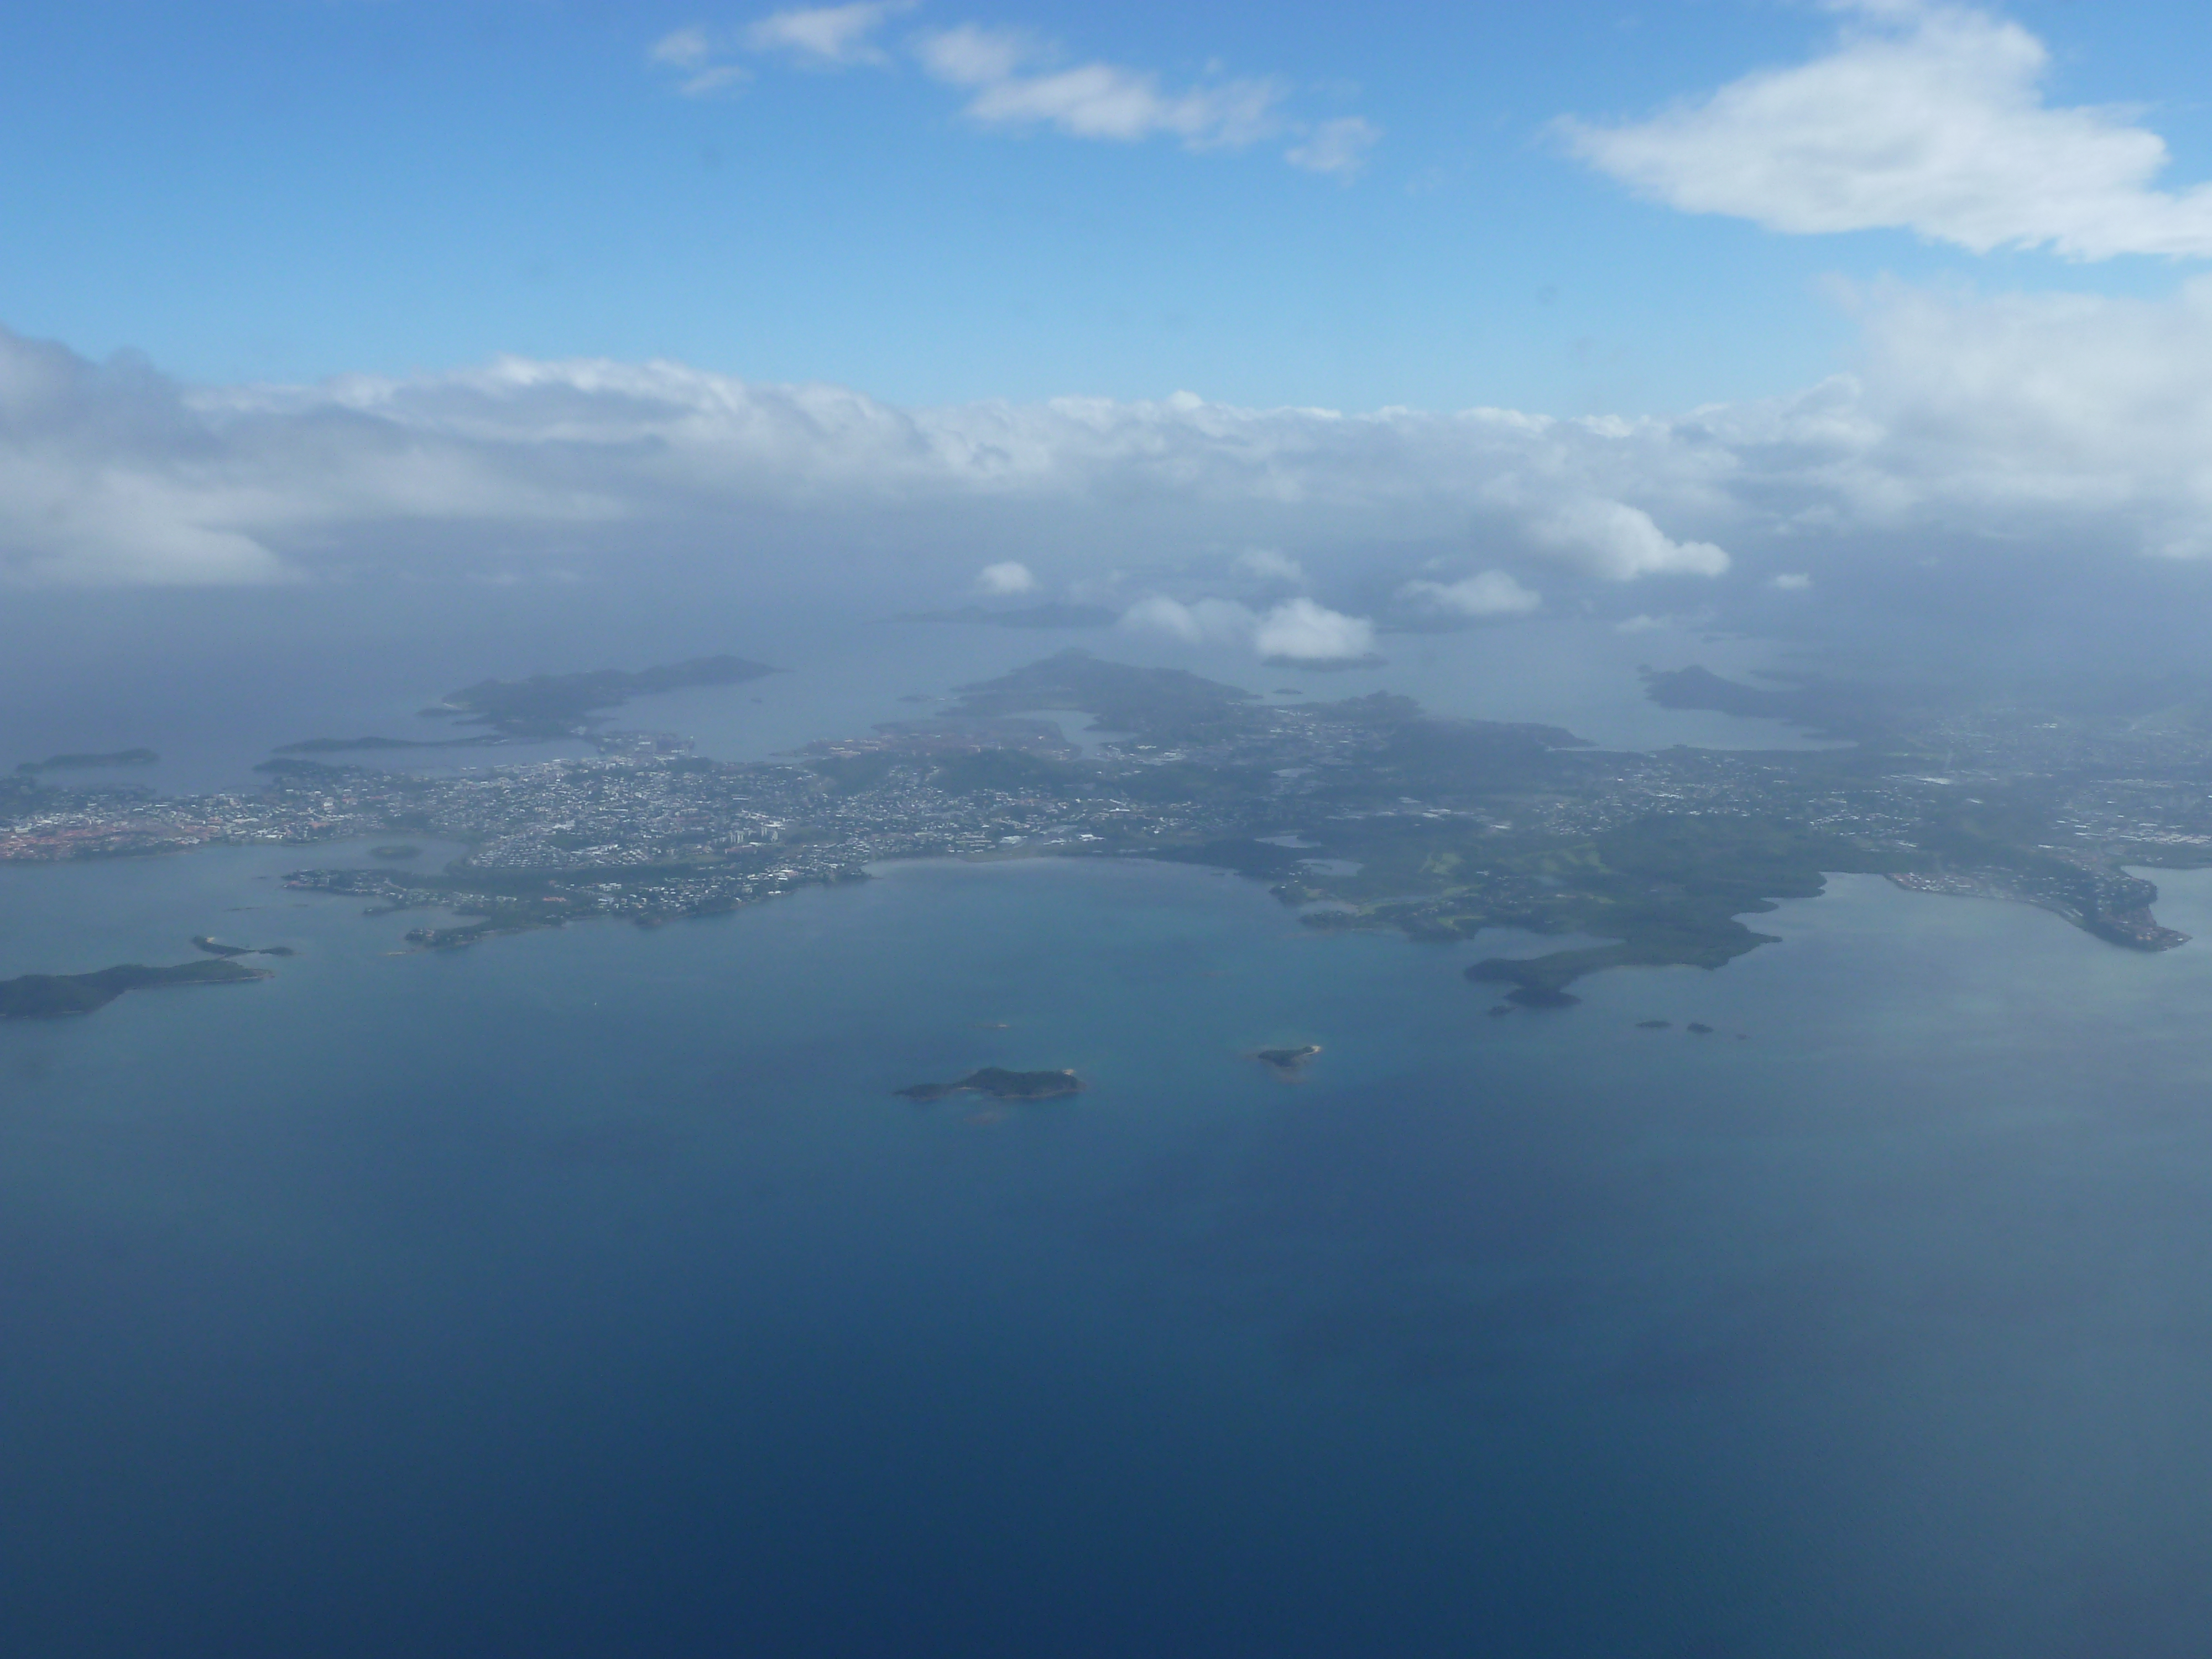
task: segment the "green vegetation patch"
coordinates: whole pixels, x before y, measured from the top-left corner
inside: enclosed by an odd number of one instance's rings
[[[1466,970],[1472,981],[1512,984],[1509,1000],[1539,1005],[1568,1000],[1566,987],[1587,974],[1609,967],[1685,965],[1712,969],[1775,939],[1744,926],[1736,916],[1772,911],[1781,899],[1816,897],[1825,888],[1824,872],[1878,873],[1904,867],[1897,855],[1872,854],[1847,840],[1781,821],[1717,815],[1656,815],[1595,837],[1568,860],[1553,855],[1542,860],[1559,886],[1534,919],[1547,924],[1539,931],[1571,930],[1616,939],[1613,945],[1553,953],[1532,959],[1486,958]]]
[[[1063,797],[1084,792],[1093,774],[1067,763],[1014,749],[982,749],[953,757],[939,764],[932,782],[949,794],[967,795],[985,792]]]
[[[213,959],[158,968],[128,963],[81,975],[29,975],[0,981],[0,1018],[52,1018],[91,1013],[129,991],[175,987],[244,983],[273,977],[270,970],[249,967],[230,959]]]

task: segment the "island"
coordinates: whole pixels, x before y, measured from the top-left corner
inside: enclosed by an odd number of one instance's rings
[[[1308,1044],[1296,1047],[1269,1048],[1257,1051],[1252,1057],[1281,1081],[1299,1081],[1304,1067],[1323,1051],[1320,1044]]]
[[[498,738],[538,739],[586,735],[595,714],[640,696],[700,687],[741,684],[777,672],[767,665],[731,655],[720,655],[635,671],[605,670],[556,675],[538,674],[518,681],[485,680],[448,694],[437,704],[422,711],[426,716],[454,718],[463,724],[485,726]]]
[[[723,915],[810,887],[864,880],[873,864],[899,859],[1146,858],[1231,872],[1261,884],[1316,933],[1390,929],[1425,945],[1476,947],[1453,967],[1503,995],[1491,1012],[1571,1008],[1588,975],[1655,966],[1716,969],[1776,942],[1757,917],[1822,893],[1833,875],[1880,877],[1910,892],[2031,904],[2116,947],[2158,952],[2185,941],[2156,920],[2150,870],[2212,864],[2212,675],[2201,696],[2150,687],[2131,702],[2094,687],[1856,686],[1804,673],[1748,685],[1692,665],[1646,673],[1653,701],[1814,726],[1838,739],[1820,750],[1607,751],[1554,725],[1438,715],[1394,692],[1285,704],[1184,670],[1132,666],[1072,648],[957,689],[928,713],[755,763],[708,760],[674,735],[615,730],[593,714],[634,694],[770,672],[740,659],[480,684],[450,696],[441,716],[483,723],[500,742],[548,728],[586,734],[597,754],[420,774],[290,756],[266,764],[257,788],[191,798],[65,787],[44,774],[0,773],[0,859],[52,860],[368,837],[379,850],[358,863],[299,861],[289,886],[356,900],[368,913],[441,909],[408,942],[450,951],[519,931],[615,917],[645,926]],[[434,870],[395,860],[401,836],[461,842],[466,851]],[[1548,952],[1506,956],[1479,947],[1502,930],[1555,939]],[[1096,741],[1069,743],[1060,712],[1088,715]]]
[[[1030,1102],[1065,1097],[1082,1092],[1085,1087],[1073,1070],[1015,1071],[993,1066],[981,1068],[957,1081],[947,1084],[919,1084],[894,1091],[897,1096],[920,1102],[932,1102],[958,1092],[973,1092],[1003,1100]]]
[[[228,958],[234,958],[253,955],[290,957],[297,954],[292,947],[281,945],[270,947],[246,947],[222,943],[207,935],[193,936],[191,942],[197,948],[210,955]]]
[[[632,671],[601,670],[507,680],[487,679],[450,693],[420,714],[488,729],[453,738],[364,736],[349,738],[317,737],[279,745],[275,753],[286,756],[482,747],[574,738],[597,738],[602,712],[622,706],[633,697],[697,687],[741,684],[779,672],[769,665],[727,654]],[[279,773],[307,763],[277,761],[255,769]]]
[[[0,1019],[53,1018],[91,1013],[130,991],[179,987],[245,983],[274,977],[270,969],[249,967],[227,958],[156,968],[129,963],[79,975],[27,975],[0,981]]]

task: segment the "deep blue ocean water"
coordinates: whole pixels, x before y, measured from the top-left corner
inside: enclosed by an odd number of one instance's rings
[[[187,958],[192,933],[298,948],[265,984],[131,995],[85,1020],[0,1026],[0,1652],[27,1656],[1445,1656],[2066,1659],[2201,1654],[2212,1601],[2212,946],[2148,957],[2109,948],[2036,911],[1843,878],[1760,923],[1785,939],[1726,968],[1601,975],[1577,1009],[1494,1019],[1458,968],[1497,947],[1314,934],[1251,883],[1140,861],[934,863],[658,931],[592,924],[441,955],[389,955],[419,921],[280,887],[299,852],[233,849],[154,860],[0,870],[0,974]],[[1076,1100],[1004,1109],[964,1096],[918,1109],[890,1091],[988,1064],[1076,1067],[1091,1086]],[[2162,920],[2212,939],[2212,874],[2163,877]],[[1316,1041],[1326,1051],[1293,1086],[1244,1057],[1255,1047]]]

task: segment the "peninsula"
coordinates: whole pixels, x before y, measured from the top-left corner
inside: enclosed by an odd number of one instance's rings
[[[0,1019],[70,1016],[94,1012],[129,991],[178,987],[244,983],[274,977],[271,970],[249,967],[226,958],[156,968],[128,963],[80,975],[29,975],[0,981]]]
[[[286,757],[251,792],[158,799],[148,791],[68,789],[40,775],[0,774],[0,860],[103,857],[230,844],[370,839],[370,859],[291,871],[289,886],[354,898],[375,915],[416,908],[459,913],[413,930],[411,944],[451,950],[522,929],[615,916],[647,925],[730,911],[807,886],[861,879],[872,862],[922,857],[1139,856],[1204,865],[1260,880],[1310,929],[1394,929],[1417,939],[1459,944],[1504,928],[1559,939],[1548,954],[1477,957],[1466,975],[1504,994],[1498,1010],[1571,1006],[1579,979],[1616,968],[1672,965],[1715,969],[1772,941],[1753,922],[1784,902],[1817,896],[1832,873],[1883,876],[1907,890],[2031,904],[2117,947],[2161,951],[2185,941],[2155,920],[2150,868],[2212,865],[2212,693],[2167,709],[2015,692],[2001,697],[1851,686],[1803,676],[1762,688],[1686,667],[1646,676],[1655,702],[1797,721],[1849,739],[1808,750],[1603,751],[1553,725],[1440,717],[1391,692],[1286,704],[1182,670],[1131,666],[1073,648],[956,690],[922,719],[890,721],[765,762],[714,762],[675,737],[605,728],[593,714],[635,694],[769,672],[741,659],[705,659],[663,669],[482,682],[447,698],[441,716],[485,723],[499,741],[547,728],[590,734],[597,756],[422,774]],[[468,853],[441,868],[393,867],[410,836],[465,843]],[[1043,710],[1088,714],[1096,740],[1073,745]]]

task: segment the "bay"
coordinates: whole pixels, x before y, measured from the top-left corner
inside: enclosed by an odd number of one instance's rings
[[[85,1020],[0,1026],[0,1641],[25,1655],[824,1654],[2184,1655],[2206,1626],[2212,1437],[2199,1403],[2212,1347],[2206,951],[2120,952],[2034,911],[1844,878],[1759,923],[1784,940],[1725,968],[1599,975],[1576,1009],[1495,1018],[1458,969],[1500,947],[1315,933],[1250,883],[1139,860],[916,864],[696,924],[575,927],[446,954],[389,954],[419,921],[280,887],[299,850],[248,848],[112,865],[0,869],[0,972],[179,958],[192,932],[296,948],[261,985],[131,994]],[[917,1109],[890,1091],[987,1065],[1075,1067],[1091,1086],[1075,1100],[1010,1109],[965,1096]],[[2212,935],[2212,874],[2163,875],[2162,920]],[[1324,1051],[1294,1085],[1246,1056],[1306,1041]]]

